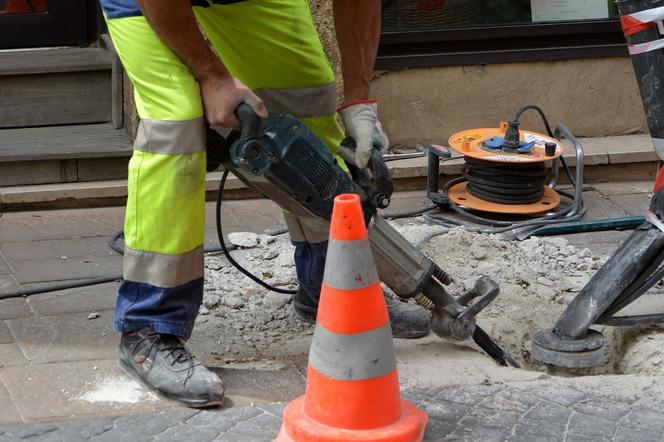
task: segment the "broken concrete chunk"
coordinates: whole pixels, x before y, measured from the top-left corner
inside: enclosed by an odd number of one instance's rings
[[[238,247],[247,248],[252,248],[256,247],[259,243],[259,237],[256,233],[248,232],[236,232],[228,234],[228,238],[230,242],[234,245]]]
[[[268,292],[265,296],[264,302],[269,308],[273,309],[277,309],[282,307],[288,303],[292,299],[292,295],[273,292]]]

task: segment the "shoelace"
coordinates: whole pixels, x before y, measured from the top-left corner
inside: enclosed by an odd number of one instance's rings
[[[146,354],[150,355],[159,341],[161,341],[166,345],[158,350],[162,352],[167,352],[166,357],[171,359],[170,365],[173,366],[177,363],[188,363],[187,372],[184,382],[185,386],[189,379],[193,376],[194,369],[197,364],[194,363],[194,357],[185,346],[183,341],[179,337],[170,335],[161,335],[153,331],[149,331],[147,334],[134,344],[132,346],[132,350],[146,340],[150,341],[150,346]]]

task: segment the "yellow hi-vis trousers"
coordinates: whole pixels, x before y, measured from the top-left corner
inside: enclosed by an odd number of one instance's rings
[[[142,16],[107,19],[110,34],[123,65],[134,87],[136,103],[141,120],[129,167],[128,196],[125,225],[124,281],[119,291],[114,325],[117,331],[130,332],[147,326],[159,333],[173,334],[186,338],[190,335],[203,293],[203,251],[205,216],[205,127],[199,85],[187,67],[157,36]],[[306,0],[252,0],[225,5],[215,4],[207,7],[194,7],[196,18],[213,47],[231,73],[260,96],[270,112],[287,112],[299,118],[335,152],[344,135],[336,121],[336,93],[333,73],[325,56],[311,18]],[[325,243],[328,232],[314,231],[286,214],[291,238],[294,242]]]

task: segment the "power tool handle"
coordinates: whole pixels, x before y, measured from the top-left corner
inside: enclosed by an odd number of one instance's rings
[[[260,118],[249,104],[243,102],[238,105],[235,111],[235,117],[239,120],[241,127],[241,139],[255,138],[258,137],[260,129]]]

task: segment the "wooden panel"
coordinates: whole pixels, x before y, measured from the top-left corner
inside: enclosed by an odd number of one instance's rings
[[[103,122],[111,120],[112,102],[110,71],[92,71],[88,72],[10,76],[0,76],[0,128]]]
[[[3,52],[0,58],[0,76],[47,73],[91,71],[100,70],[111,70],[112,58],[107,50],[99,48],[65,48],[63,49],[56,49],[13,51]]]
[[[26,161],[7,163],[0,163],[0,186],[10,186],[25,185],[46,184],[64,182],[72,182],[77,181],[77,169],[76,160],[54,160],[52,161]]]
[[[131,155],[131,143],[125,130],[116,130],[108,123],[104,124],[34,128],[8,129],[0,130],[0,162],[28,161],[58,159],[121,157],[127,157]]]
[[[127,179],[129,157],[114,158],[99,158],[81,159],[77,160],[77,181],[81,182],[92,181]]]

